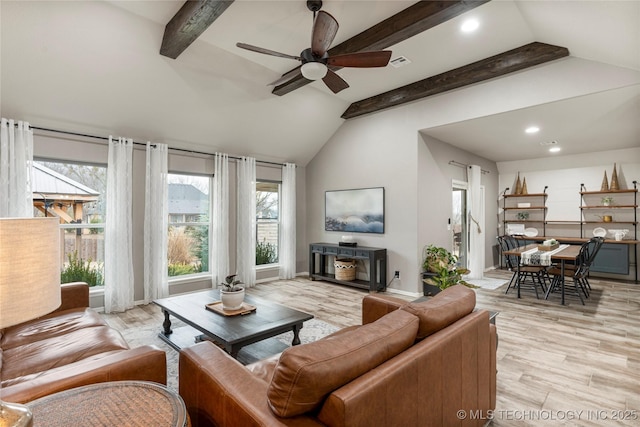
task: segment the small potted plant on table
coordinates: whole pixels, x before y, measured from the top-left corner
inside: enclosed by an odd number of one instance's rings
[[[236,274],[232,275],[228,275],[223,283],[221,283],[222,288],[220,291],[222,305],[224,310],[236,310],[241,309],[245,294],[245,288],[239,285],[244,284],[240,280],[236,279]]]
[[[460,284],[473,288],[475,286],[463,280],[462,275],[470,273],[469,270],[457,266],[458,257],[454,255],[444,248],[428,245],[423,250],[423,294],[426,296],[431,296],[436,294],[442,290],[455,285]]]

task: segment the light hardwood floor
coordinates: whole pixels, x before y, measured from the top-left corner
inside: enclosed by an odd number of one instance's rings
[[[555,426],[562,425],[579,426],[640,425],[640,285],[592,279],[592,297],[582,306],[577,298],[568,297],[566,306],[560,305],[558,295],[552,295],[548,301],[537,300],[533,291],[524,291],[520,300],[512,290],[505,296],[505,286],[496,290],[477,289],[477,307],[499,311],[497,319],[499,342],[497,357],[497,404],[492,426]],[[263,283],[247,291],[251,294],[311,313],[317,318],[340,327],[360,324],[361,300],[367,291],[299,278],[294,280]],[[160,326],[162,316],[156,306],[150,305],[134,309],[109,320],[119,328],[139,327],[154,322]],[[508,272],[496,271],[486,275],[507,279],[511,276]],[[429,391],[425,389],[424,398],[428,398]]]

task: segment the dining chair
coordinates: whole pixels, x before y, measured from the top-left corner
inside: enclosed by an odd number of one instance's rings
[[[590,257],[589,248],[598,243],[590,240],[582,244],[574,265],[565,265],[564,278],[561,266],[554,265],[548,268],[548,272],[552,277],[551,283],[545,295],[545,299],[548,299],[549,294],[559,290],[563,280],[565,284],[565,293],[567,289],[567,279],[571,280],[575,293],[579,298],[582,304],[585,305],[584,299],[582,296],[584,293],[585,298],[589,298],[589,290],[590,286],[587,279],[590,263],[589,264]]]
[[[517,256],[511,255],[505,255],[503,254],[511,248],[508,239],[511,236],[504,235],[506,236],[497,236],[499,246],[501,255],[504,256],[505,264],[509,271],[513,272],[507,288],[505,294],[507,293],[513,284],[517,274]]]
[[[604,242],[604,237],[593,237],[588,241],[587,256],[587,262],[585,267],[586,271],[586,274],[584,278],[584,283],[589,292],[591,291],[591,286],[588,279],[590,269],[593,262]]]
[[[539,300],[538,286],[545,295],[548,275],[544,266],[520,264],[520,257],[513,255],[505,255],[505,262],[509,270],[513,272],[505,293],[506,295],[513,286],[516,290],[518,286],[522,292],[523,287],[533,287],[537,297]],[[512,236],[506,235],[497,237],[501,248],[502,253],[512,249],[516,249],[519,245],[517,240]]]
[[[571,278],[575,276],[579,276],[580,285],[583,292],[588,299],[591,290],[591,286],[588,280],[591,266],[604,241],[604,237],[592,237],[591,239],[583,244],[581,248],[581,252],[576,259],[576,263],[565,264],[565,277]],[[550,274],[556,273],[560,274],[561,268],[557,264],[548,269]]]

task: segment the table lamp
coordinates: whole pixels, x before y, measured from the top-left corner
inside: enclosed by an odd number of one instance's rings
[[[60,277],[60,241],[59,218],[0,218],[0,330],[50,313],[61,305]],[[0,426],[32,426],[32,414],[26,405],[4,402],[0,399]]]

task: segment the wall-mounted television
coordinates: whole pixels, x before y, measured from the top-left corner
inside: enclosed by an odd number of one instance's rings
[[[384,234],[384,187],[371,188],[327,191],[325,193],[325,231],[331,231]]]

